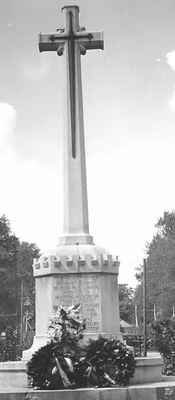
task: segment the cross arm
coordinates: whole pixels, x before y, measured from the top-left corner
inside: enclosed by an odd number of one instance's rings
[[[65,40],[65,34],[64,36],[60,34],[53,32],[55,33],[47,34],[39,34],[39,50],[40,52],[47,51],[57,51],[58,47],[58,44],[60,47],[64,46]]]
[[[81,44],[86,50],[95,49],[99,49],[103,50],[104,48],[103,32],[92,32],[88,34],[86,31],[84,33],[80,32],[78,32],[76,33],[76,37],[78,40],[79,44]],[[89,39],[88,37],[89,35]]]
[[[64,47],[65,41],[65,40],[69,38],[65,33],[62,34],[55,32],[54,33],[48,34],[39,34],[39,48],[40,52],[49,51],[57,51],[59,45],[59,49],[60,48]],[[87,50],[92,49],[104,49],[103,32],[93,32],[88,34],[85,30],[85,32],[77,32],[74,36],[74,40],[79,42],[80,45]]]

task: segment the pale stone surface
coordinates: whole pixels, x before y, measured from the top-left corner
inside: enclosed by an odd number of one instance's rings
[[[69,400],[174,400],[175,396],[175,382],[169,384],[156,383],[152,384],[115,388],[105,388],[97,389],[99,388],[79,389],[75,390],[45,391],[36,391],[28,388],[21,388],[17,389],[11,388],[4,390],[0,387],[0,399],[3,400]]]
[[[93,240],[89,233],[88,201],[87,192],[86,166],[85,153],[84,127],[83,104],[82,89],[81,66],[81,56],[80,45],[77,40],[75,40],[74,51],[74,60],[71,61],[71,55],[69,52],[68,41],[65,42],[65,54],[67,77],[67,114],[66,112],[67,122],[64,134],[64,196],[63,200],[64,204],[64,218],[62,243],[65,244],[89,244],[93,243]],[[72,13],[72,27],[74,32],[80,32],[79,17],[79,8],[74,6],[69,6],[65,7],[66,25],[68,31],[70,28],[70,13]],[[74,77],[71,78],[70,66],[72,61],[74,64]],[[89,40],[85,39],[83,44],[84,48],[88,48]],[[75,156],[72,155],[73,136],[74,134]],[[72,127],[72,116],[75,120],[74,127]],[[74,108],[72,111],[72,101],[74,104]],[[97,44],[95,48],[99,48]],[[93,36],[91,41],[94,41]],[[73,80],[75,85],[73,85],[72,79]]]
[[[129,394],[129,400],[156,400],[160,400],[160,399],[158,399],[157,394],[156,388],[152,387],[148,387],[146,388],[138,388],[140,389],[135,388],[131,388],[128,390]],[[165,400],[166,399],[162,399],[161,400]]]
[[[16,388],[27,388],[27,381],[26,366],[25,362],[21,361],[10,361],[6,362],[0,362],[0,391],[1,389]]]
[[[136,368],[135,373],[133,378],[131,378],[130,383],[131,385],[134,384],[148,383],[155,382],[159,382],[161,379],[162,362],[162,358],[160,356],[158,357],[140,357],[136,359]]]

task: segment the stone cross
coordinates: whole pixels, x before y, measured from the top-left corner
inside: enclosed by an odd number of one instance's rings
[[[56,51],[60,57],[65,50],[66,63],[67,69],[67,131],[65,137],[65,145],[64,150],[65,154],[64,167],[64,218],[63,235],[60,239],[60,244],[92,244],[92,238],[89,234],[88,209],[87,196],[86,170],[85,157],[83,108],[82,91],[81,66],[80,56],[86,54],[86,50],[95,49],[103,49],[103,34],[99,32],[87,32],[84,28],[80,28],[79,23],[79,10],[78,6],[66,6],[61,9],[65,11],[66,17],[66,25],[65,29],[58,29],[56,33],[46,34],[40,34],[39,39],[39,49],[41,52],[46,51]]]

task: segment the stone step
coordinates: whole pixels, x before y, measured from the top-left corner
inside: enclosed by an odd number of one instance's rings
[[[162,382],[151,384],[134,386],[130,386],[125,388],[108,388],[94,389],[96,388],[88,389],[67,390],[53,391],[34,391],[30,389],[22,388],[24,389],[14,390],[13,391],[6,389],[0,392],[0,400],[166,400],[175,400],[175,379],[174,382]]]

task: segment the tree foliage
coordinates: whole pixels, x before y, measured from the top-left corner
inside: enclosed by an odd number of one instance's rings
[[[125,321],[129,323],[133,323],[134,321],[134,289],[130,287],[126,284],[119,284],[119,300],[120,314],[120,318]]]
[[[16,303],[17,283],[16,277],[17,265],[17,255],[20,244],[18,239],[15,235],[11,233],[9,222],[4,215],[0,219],[0,272],[1,276],[0,283],[0,313],[7,313],[11,312],[12,313],[16,311],[16,306],[15,308]]]
[[[24,292],[25,296],[29,298],[31,305],[34,305],[34,283],[32,267],[33,259],[39,257],[39,250],[34,243],[21,242],[11,230],[9,220],[4,215],[0,217],[0,330],[4,330],[7,325],[13,325],[14,327],[19,323],[20,311],[21,289],[21,282],[23,281]]]
[[[159,219],[156,225],[157,231],[152,240],[147,246],[146,251],[146,282],[147,304],[147,319],[149,323],[156,318],[164,318],[171,317],[173,313],[173,305],[175,308],[175,211],[170,212],[166,211]],[[139,304],[142,291],[142,265],[137,277],[140,281],[136,291],[136,300]]]

